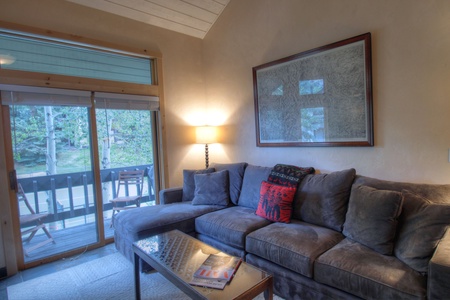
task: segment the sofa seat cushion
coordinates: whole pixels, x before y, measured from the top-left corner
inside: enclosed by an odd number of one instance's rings
[[[193,205],[190,201],[164,205],[147,206],[124,211],[115,215],[113,222],[116,248],[129,259],[132,260],[132,243],[140,239],[171,230],[176,229],[187,233],[194,232],[195,228],[195,218],[206,213],[215,211],[224,207],[213,205]]]
[[[271,223],[271,222],[255,214],[255,210],[248,208],[239,206],[235,206],[203,215],[199,217],[195,220],[195,229],[197,233],[209,236],[225,244],[238,249],[245,249],[245,237],[251,232],[267,225]]]
[[[199,240],[229,255],[240,257],[245,260],[245,255],[247,254],[244,249],[238,249],[223,243],[211,237],[201,234],[196,234],[195,237]]]
[[[327,228],[295,220],[290,223],[274,223],[250,233],[247,237],[246,244],[246,251],[308,277],[313,277],[313,265],[316,258],[320,255],[340,242],[345,237],[340,233]]]
[[[362,298],[369,299],[426,299],[426,287],[427,277],[420,274],[409,267],[393,256],[385,256],[363,245],[349,239],[345,239],[337,245],[319,257],[316,261],[314,267],[314,279],[319,282],[348,292]]]

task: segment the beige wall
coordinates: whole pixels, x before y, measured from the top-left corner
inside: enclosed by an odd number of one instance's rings
[[[450,166],[448,155],[450,138],[450,1],[444,0],[429,1],[411,0],[336,0],[232,0],[203,43],[204,72],[206,80],[208,110],[215,113],[221,112],[225,131],[218,153],[224,161],[245,161],[255,164],[270,166],[276,163],[288,163],[304,166],[313,166],[323,173],[353,167],[361,174],[385,179],[419,182],[450,183]],[[372,32],[375,147],[256,148],[252,71],[252,67],[280,58],[361,34]]]

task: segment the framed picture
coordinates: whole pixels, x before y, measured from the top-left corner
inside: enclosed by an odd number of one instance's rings
[[[371,33],[361,35],[297,54],[258,66],[253,68],[254,94],[256,126],[257,146],[374,146],[373,134],[371,46]]]

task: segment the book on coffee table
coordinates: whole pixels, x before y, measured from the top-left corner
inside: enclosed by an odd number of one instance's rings
[[[223,289],[228,282],[230,282],[233,276],[237,270],[239,266],[243,259],[237,257],[231,256],[225,256],[221,255],[211,254],[203,263],[197,270],[194,274],[190,284],[207,287],[215,288],[219,289]]]

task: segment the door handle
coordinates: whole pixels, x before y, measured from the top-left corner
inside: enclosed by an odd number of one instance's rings
[[[16,192],[17,192],[17,183],[16,170],[12,170],[14,171],[10,171],[9,173],[10,189]]]

